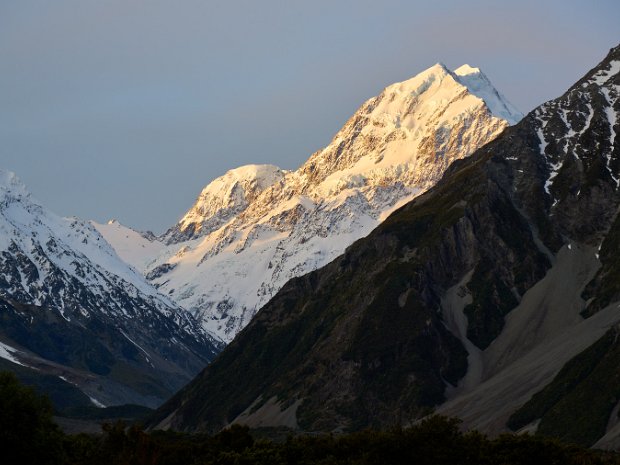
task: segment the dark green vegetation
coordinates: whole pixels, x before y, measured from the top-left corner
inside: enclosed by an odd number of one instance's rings
[[[32,389],[22,386],[13,374],[6,372],[0,372],[0,461],[5,465],[20,464],[52,464],[59,463],[63,453],[63,435],[52,420],[52,405],[48,398],[40,396]]]
[[[587,446],[591,446],[604,434],[612,412],[620,397],[620,342],[618,338],[620,332],[619,328],[612,328],[600,340],[566,364],[551,383],[513,414],[507,425],[516,430],[537,419],[541,419],[537,432],[538,435],[558,437],[563,440]]]
[[[103,408],[95,407],[89,397],[76,387],[70,383],[61,379],[57,376],[46,374],[34,369],[18,365],[0,358],[0,373],[13,376],[21,383],[31,389],[38,395],[44,396],[50,400],[54,416],[69,419],[88,420],[99,423],[116,419],[135,420],[144,420],[153,413],[152,409],[139,405],[128,404]]]
[[[347,435],[312,435],[290,436],[280,443],[256,438],[247,427],[235,425],[212,436],[169,432],[146,433],[137,427],[126,429],[122,423],[106,426],[102,437],[83,436],[67,437],[64,443],[66,452],[65,463],[91,465],[125,464],[130,465],[189,465],[193,464],[246,465],[378,465],[497,465],[610,465],[620,463],[619,454],[593,451],[547,439],[528,436],[504,435],[492,440],[476,432],[463,433],[458,430],[458,421],[441,417],[432,417],[411,428],[382,431],[367,430]]]
[[[127,405],[114,406],[103,408],[94,407],[93,405],[85,406],[75,407],[58,412],[61,416],[74,419],[97,420],[122,419],[130,419],[139,421],[144,420],[154,411],[152,409],[139,405],[125,404]]]
[[[57,411],[78,407],[82,407],[92,405],[92,403],[86,395],[76,387],[56,376],[46,374],[30,368],[17,365],[6,360],[0,358],[0,371],[9,371],[15,374],[18,380],[26,385],[34,387],[38,392],[46,395],[49,397]]]
[[[13,374],[0,373],[0,445],[3,464],[96,465],[186,465],[199,464],[238,465],[242,464],[255,465],[372,464],[487,465],[498,464],[511,465],[562,464],[589,465],[620,464],[620,455],[593,451],[551,440],[522,436],[505,435],[493,440],[474,432],[464,434],[458,430],[458,421],[441,417],[432,417],[411,428],[385,431],[365,431],[348,435],[334,435],[290,436],[279,442],[256,438],[247,427],[235,425],[212,436],[204,434],[186,434],[158,431],[147,434],[137,425],[129,427],[121,422],[104,425],[102,435],[64,435],[52,421],[50,402],[19,383]]]
[[[53,422],[51,404],[47,398],[20,384],[13,374],[2,372],[0,376],[0,440],[1,462],[5,465],[190,465],[194,464],[247,465],[378,464],[487,465],[498,464],[511,465],[562,464],[589,465],[620,464],[620,455],[593,451],[551,440],[524,436],[505,435],[493,440],[474,432],[464,434],[458,430],[458,420],[433,416],[410,428],[385,431],[365,431],[348,435],[334,435],[290,436],[278,442],[260,438],[246,427],[235,425],[212,436],[204,434],[187,434],[157,431],[147,434],[138,425],[128,426],[121,422],[103,425],[102,435],[64,435]]]

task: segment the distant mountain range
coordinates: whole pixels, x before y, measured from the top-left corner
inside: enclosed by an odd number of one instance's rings
[[[192,265],[213,263],[223,253],[239,256],[281,225],[286,237],[273,240],[284,245],[299,233],[297,244],[306,244],[316,236],[329,238],[333,228],[362,223],[360,210],[376,221],[397,202],[391,189],[401,189],[400,200],[434,184],[449,163],[466,155],[458,149],[480,147],[469,157],[454,161],[437,184],[402,207],[325,267],[288,281],[214,361],[199,376],[157,411],[152,427],[214,431],[234,421],[256,426],[286,426],[307,431],[336,431],[409,424],[434,411],[463,418],[465,426],[491,433],[509,430],[530,431],[588,445],[619,446],[620,418],[620,259],[620,187],[620,45],[562,96],[539,106],[513,127],[493,116],[483,101],[477,99],[461,76],[437,65],[410,81],[392,86],[364,105],[326,149],[317,153],[295,174],[272,172],[276,181],[223,227],[200,217],[200,207],[162,238],[169,243],[190,240],[186,253],[157,262],[162,274],[152,280],[201,316],[200,303],[222,302],[221,298],[195,297],[202,294],[192,283],[182,290],[175,280],[191,256]],[[317,209],[312,218],[332,218],[323,212],[340,212],[336,220],[314,228],[305,215]],[[217,315],[238,314],[236,304],[230,304]],[[268,252],[263,252],[273,269],[283,265]],[[206,285],[219,283],[219,272],[212,272]],[[231,287],[246,288],[227,275]],[[408,150],[389,150],[416,141]],[[250,275],[259,259],[245,265]],[[274,218],[263,225],[252,218]],[[385,185],[390,200],[381,203]],[[294,209],[280,208],[286,198]],[[416,125],[420,115],[426,118],[423,126]]]
[[[51,395],[57,407],[106,406],[133,403],[156,407],[196,375],[251,319],[256,312],[290,279],[327,264],[358,238],[365,236],[394,209],[434,184],[453,160],[466,156],[522,117],[493,87],[481,71],[465,65],[452,72],[439,63],[411,79],[388,87],[378,96],[364,103],[326,148],[312,155],[300,169],[291,173],[270,165],[251,165],[232,170],[208,185],[181,221],[161,236],[134,231],[114,221],[104,225],[56,216],[35,199],[13,173],[0,171],[0,308],[3,314],[0,329],[0,368],[13,370],[24,380]]]
[[[435,184],[452,161],[465,157],[494,138],[510,124],[516,123],[522,116],[494,87],[479,69],[464,65],[452,72],[440,63],[405,81],[391,85],[363,104],[336,135],[327,147],[315,153],[296,171],[284,171],[272,165],[249,165],[232,170],[205,187],[192,207],[180,221],[159,238],[139,234],[115,222],[105,225],[94,224],[121,256],[138,269],[163,293],[192,313],[211,334],[228,342],[249,322],[259,309],[289,280],[325,265],[341,254],[354,241],[365,236],[396,208]]]
[[[325,148],[314,153],[297,171],[286,171],[271,165],[249,165],[234,169],[207,185],[182,220],[160,236],[135,231],[114,221],[104,224],[56,216],[31,196],[14,174],[0,170],[0,369],[9,369],[52,396],[57,408],[138,404],[155,407],[170,398],[150,420],[150,427],[214,431],[234,422],[307,431],[339,431],[410,424],[432,412],[461,417],[467,426],[492,434],[507,430],[536,432],[599,448],[620,446],[620,262],[615,258],[620,247],[620,124],[620,47],[615,47],[606,58],[565,93],[522,117],[478,69],[465,65],[452,71],[439,63],[405,82],[393,84],[362,105]]]
[[[186,311],[156,291],[139,273],[122,261],[92,225],[77,218],[60,218],[34,199],[13,173],[0,170],[0,369],[10,369],[51,395],[58,405],[66,406],[94,404],[98,406],[130,403],[157,406],[200,371],[221,349],[221,342],[209,336]]]

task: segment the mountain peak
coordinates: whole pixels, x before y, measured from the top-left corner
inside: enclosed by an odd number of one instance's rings
[[[493,116],[506,120],[512,126],[522,119],[523,114],[502,95],[497,90],[483,72],[479,68],[464,64],[452,72],[444,63],[439,62],[409,79],[390,85],[383,91],[389,93],[396,93],[406,95],[410,98],[418,98],[427,92],[434,93],[441,88],[443,96],[433,97],[432,101],[440,104],[448,95],[455,95],[466,88],[469,93],[482,100]]]
[[[397,82],[390,85],[385,88],[384,92],[397,92],[416,97],[427,91],[435,82],[440,83],[447,77],[451,76],[452,72],[442,63],[439,62],[434,65],[403,81]]]
[[[201,192],[194,206],[182,220],[181,224],[191,223],[213,215],[223,208],[238,208],[245,204],[265,189],[269,187],[283,177],[284,172],[275,165],[265,165],[249,164],[230,170],[207,185]]]
[[[157,413],[159,426],[216,431],[231,423],[290,426],[307,431],[330,431],[410,424],[441,403],[439,414],[462,417],[464,427],[495,435],[511,427],[578,440],[589,446],[602,436],[619,444],[619,429],[607,426],[616,416],[617,387],[608,374],[617,372],[620,289],[618,285],[620,221],[616,218],[620,201],[620,169],[617,130],[620,111],[620,60],[612,56],[588,74],[590,80],[530,113],[517,127],[509,128],[465,160],[453,164],[431,190],[394,212],[367,236],[350,245],[342,255],[320,269],[290,281],[275,294],[216,361]],[[390,145],[398,144],[393,155],[416,154],[428,176],[441,158],[462,156],[435,144],[444,135],[460,134],[449,146],[463,147],[460,131],[491,124],[493,119],[480,100],[447,79],[430,83],[422,95],[386,93],[365,103],[330,149],[313,158],[307,177],[328,164],[367,178],[366,189],[373,179],[367,174],[389,158]],[[481,72],[465,66],[452,76],[477,93],[489,88]],[[303,224],[303,247],[318,236],[310,223]],[[417,130],[429,132],[421,146],[410,145]],[[336,221],[326,220],[326,237],[332,244]],[[264,274],[284,266],[270,256]],[[433,107],[442,113],[421,122],[418,115],[432,115]],[[237,280],[228,295],[237,297],[241,286]],[[221,305],[230,316],[232,296]],[[398,183],[414,169],[398,171]],[[359,189],[354,204],[362,204],[364,191]],[[265,419],[273,412],[281,413],[274,422]],[[286,254],[300,249],[289,245]],[[440,119],[450,111],[450,120]]]
[[[26,187],[16,174],[10,171],[0,169],[0,193],[3,197],[7,193],[11,193],[15,195],[22,196],[28,196],[30,195]]]
[[[451,147],[460,146],[460,156],[466,156],[479,146],[479,138],[471,133],[466,134],[474,117],[483,119],[498,133],[505,127],[518,121],[523,115],[500,95],[487,78],[481,73],[458,76],[440,62],[409,79],[389,85],[378,96],[366,101],[336,135],[329,146],[313,155],[301,169],[310,184],[319,186],[322,194],[335,194],[351,187],[366,185],[368,179],[373,179],[372,183],[389,185],[399,181],[405,184],[425,188],[432,184],[421,181],[430,166],[438,168],[432,177],[435,181],[451,159],[442,161]],[[468,65],[459,69],[464,73],[475,69]],[[425,158],[429,161],[423,167],[420,161]]]
[[[469,64],[464,64],[458,68],[454,70],[454,74],[458,75],[459,76],[464,76],[472,74],[482,74],[480,68],[470,66]]]
[[[228,342],[289,278],[299,276],[329,262],[354,241],[366,235],[394,209],[404,202],[435,184],[453,160],[465,157],[503,131],[510,123],[491,112],[483,100],[469,90],[459,77],[442,64],[438,63],[405,81],[393,84],[361,105],[326,147],[316,152],[296,171],[286,173],[273,165],[250,165],[232,170],[213,181],[203,189],[191,210],[161,238],[169,248],[148,265],[147,274],[157,286],[202,320],[204,327]]]
[[[0,186],[4,187],[9,185],[13,183],[17,177],[13,172],[0,169]]]
[[[426,70],[419,74],[427,73],[429,72],[443,74],[450,74],[450,70],[448,68],[445,64],[441,62],[437,62],[436,64],[430,67]]]
[[[176,225],[164,234],[163,239],[167,242],[172,243],[197,237],[213,231],[221,226],[240,213],[262,192],[284,178],[285,172],[275,165],[263,164],[249,164],[230,170],[204,187],[192,207]]]

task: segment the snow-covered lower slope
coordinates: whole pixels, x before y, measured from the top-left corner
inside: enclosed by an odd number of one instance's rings
[[[123,225],[117,220],[111,220],[104,224],[91,221],[91,225],[103,236],[108,243],[114,244],[114,249],[117,255],[125,262],[133,267],[137,270],[142,270],[148,267],[165,247],[165,244],[151,233],[141,233]]]
[[[208,335],[189,313],[161,294],[137,271],[122,260],[94,226],[77,218],[62,218],[49,211],[30,195],[25,187],[13,173],[0,170],[0,308],[3,318],[0,339],[5,345],[2,358],[30,365],[26,360],[35,360],[58,373],[59,366],[82,374],[77,378],[90,381],[82,387],[92,397],[105,404],[132,402],[156,405],[204,366],[219,349],[219,341]],[[91,381],[99,376],[97,384]]]
[[[356,240],[366,235],[396,208],[435,184],[452,161],[468,155],[522,117],[497,91],[479,70],[465,65],[453,72],[438,63],[407,81],[394,84],[363,104],[325,148],[315,153],[296,171],[286,172],[269,165],[241,167],[228,173],[207,186],[184,218],[162,237],[168,246],[157,251],[158,257],[142,271],[161,291],[193,313],[207,329],[228,342],[287,281],[324,265],[339,255]],[[116,248],[123,244],[105,235]]]

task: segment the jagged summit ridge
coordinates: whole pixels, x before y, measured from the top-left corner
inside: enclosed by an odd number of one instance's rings
[[[265,190],[278,182],[284,181],[285,187],[298,187],[287,195],[307,195],[323,198],[350,187],[359,187],[369,184],[392,184],[398,180],[405,183],[417,182],[401,178],[416,170],[414,153],[404,156],[396,141],[416,137],[424,139],[424,131],[427,126],[438,127],[441,132],[448,133],[456,121],[467,119],[468,113],[487,110],[494,116],[506,120],[512,125],[524,116],[501,95],[479,69],[464,65],[452,72],[443,63],[437,63],[414,77],[389,86],[378,96],[367,101],[335,136],[327,148],[318,152],[296,172],[288,173],[272,165],[248,165],[231,170],[205,187],[192,207],[180,221],[176,228],[182,231],[193,228],[195,235],[206,235],[243,210]],[[357,138],[370,142],[356,151],[349,149],[344,153],[342,144]],[[379,153],[375,157],[365,156],[362,148]],[[471,151],[467,144],[476,145],[466,137],[462,142],[466,146],[463,151]],[[378,147],[373,146],[381,139],[387,140]],[[418,151],[424,151],[424,147],[417,147]],[[172,237],[169,231],[164,237]],[[299,180],[295,174],[304,176]],[[439,149],[445,149],[445,142]],[[445,133],[439,136],[448,138]],[[364,158],[357,167],[360,158]]]
[[[363,103],[325,148],[316,152],[297,170],[288,172],[272,167],[243,167],[232,171],[208,185],[185,217],[161,238],[168,245],[160,247],[154,259],[135,263],[161,291],[192,312],[208,330],[229,342],[286,281],[322,266],[341,254],[348,245],[367,234],[398,206],[434,185],[453,160],[465,157],[503,131],[510,123],[493,113],[494,106],[488,104],[461,82],[461,78],[439,63],[408,80],[390,85],[379,94]],[[130,248],[120,235],[110,238],[102,228],[101,232],[118,250]],[[498,94],[489,82],[481,80],[477,84],[496,99]]]
[[[434,173],[442,173],[453,158],[443,156],[448,152],[455,153],[459,144],[463,152],[469,153],[478,146],[481,127],[471,128],[483,114],[488,120],[487,130],[492,133],[499,126],[505,126],[506,117],[495,114],[494,110],[500,108],[509,117],[512,124],[523,116],[517,111],[509,111],[504,108],[513,106],[503,99],[487,79],[470,79],[476,84],[474,93],[457,75],[439,63],[409,79],[386,87],[378,96],[368,100],[362,106],[336,135],[329,146],[313,155],[299,170],[305,175],[306,191],[312,192],[312,185],[319,196],[329,195],[351,186],[403,183],[426,189],[438,179]]]

